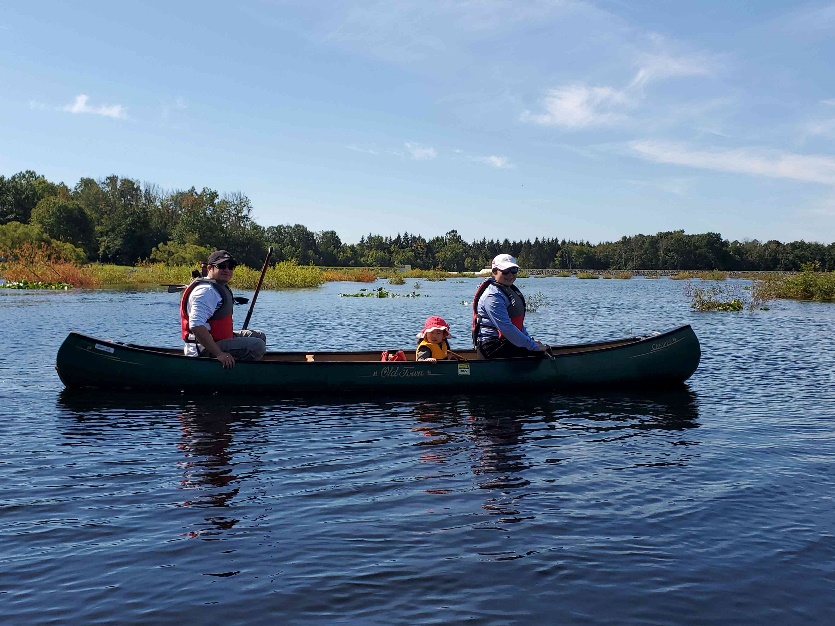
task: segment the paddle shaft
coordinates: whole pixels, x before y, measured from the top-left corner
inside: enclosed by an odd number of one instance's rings
[[[269,261],[271,257],[273,250],[272,246],[270,246],[262,268],[261,274],[246,317],[241,330],[246,330],[250,321],[253,311],[264,277],[269,265]]]

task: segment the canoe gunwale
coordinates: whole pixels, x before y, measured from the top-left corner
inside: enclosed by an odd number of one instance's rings
[[[267,351],[262,361],[249,361],[246,365],[267,365],[278,362],[283,363],[308,363],[307,356],[312,354],[314,362],[357,363],[366,363],[379,361],[382,350],[366,350],[362,351]],[[609,350],[614,350],[652,340],[656,341],[690,327],[690,325],[683,325],[662,333],[579,344],[570,344],[550,346],[553,359],[590,352],[603,352]],[[176,357],[187,359],[213,360],[211,357],[200,357],[186,356],[180,349],[166,348],[99,339],[72,330],[71,334],[88,341],[112,345],[121,349],[132,350],[167,357]],[[456,350],[456,353],[471,357],[467,361],[480,360],[473,349]],[[507,358],[492,360],[503,362],[515,361],[518,359]],[[351,355],[366,357],[353,360],[343,358]],[[344,357],[331,361],[326,360],[330,356]],[[406,355],[412,356],[411,350]]]

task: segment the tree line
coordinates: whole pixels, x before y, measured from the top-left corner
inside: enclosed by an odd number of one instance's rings
[[[456,230],[429,239],[407,232],[393,237],[370,234],[355,244],[343,243],[335,230],[313,232],[301,224],[263,227],[252,219],[252,202],[241,192],[221,194],[211,188],[165,191],[156,185],[114,175],[101,179],[83,178],[73,187],[51,181],[29,169],[8,177],[0,176],[0,248],[11,252],[23,242],[52,244],[65,256],[81,262],[93,261],[131,266],[142,260],[182,265],[199,262],[214,248],[230,249],[243,264],[258,268],[268,246],[274,247],[273,261],[295,261],[301,265],[356,267],[387,267],[408,265],[417,269],[439,269],[449,271],[473,271],[489,266],[491,258],[502,252],[514,254],[523,268],[630,270],[636,269],[797,271],[810,262],[825,270],[835,270],[835,243],[724,240],[719,233],[685,234],[683,230],[626,236],[617,241],[598,243],[543,237],[521,241],[483,239],[466,243]]]

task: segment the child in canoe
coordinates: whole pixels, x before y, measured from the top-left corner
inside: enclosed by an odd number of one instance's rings
[[[438,316],[432,316],[426,319],[424,327],[417,335],[418,340],[418,345],[416,349],[416,361],[423,361],[434,362],[440,360],[458,360],[460,357],[450,350],[447,339],[450,335],[449,330],[449,326],[444,319]]]

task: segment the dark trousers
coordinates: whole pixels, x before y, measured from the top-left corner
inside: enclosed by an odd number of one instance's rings
[[[547,354],[542,351],[532,351],[525,348],[516,346],[504,338],[479,341],[477,348],[478,356],[484,359],[513,358],[544,358]]]

